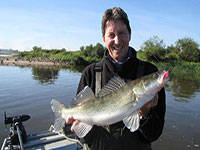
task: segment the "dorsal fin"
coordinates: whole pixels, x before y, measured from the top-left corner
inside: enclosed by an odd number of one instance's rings
[[[125,81],[118,76],[116,76],[110,80],[109,81],[99,92],[97,95],[97,97],[102,97],[107,95],[111,93],[124,86],[125,85]]]
[[[95,96],[91,88],[87,86],[85,86],[85,88],[74,97],[72,101],[71,106],[80,105],[85,102],[94,98],[95,98]]]

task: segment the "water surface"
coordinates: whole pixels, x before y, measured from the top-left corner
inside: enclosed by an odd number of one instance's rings
[[[31,119],[25,122],[24,125],[28,133],[43,130],[47,130],[54,121],[54,115],[51,110],[50,105],[51,99],[57,99],[66,105],[68,105],[76,93],[76,90],[80,79],[81,73],[67,69],[64,69],[52,67],[28,67],[6,66],[0,66],[0,138],[0,144],[2,143],[4,138],[9,131],[5,132],[4,117],[4,111],[6,111],[8,116],[27,114],[31,116]],[[193,81],[178,79],[172,79],[166,86],[167,107],[165,127],[162,136],[157,141],[152,144],[154,150],[179,150],[177,149],[186,150],[200,150],[200,133],[199,129],[200,125],[200,102],[199,98],[200,94],[200,81]]]

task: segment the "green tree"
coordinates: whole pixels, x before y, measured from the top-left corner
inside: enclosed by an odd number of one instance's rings
[[[80,49],[80,51],[83,51],[85,49],[84,46],[81,46]]]
[[[174,60],[178,60],[179,58],[179,57],[175,51],[176,51],[176,47],[173,45],[171,45],[167,47],[167,54],[165,55],[165,59],[170,60],[168,61]]]
[[[149,61],[153,61],[162,60],[167,51],[166,51],[164,42],[162,42],[164,41],[158,38],[160,37],[156,36],[152,36],[154,37],[150,37],[150,39],[144,42],[145,43],[141,46],[141,50],[144,51],[144,55],[145,55],[147,60]]]
[[[103,58],[103,57],[105,50],[104,46],[101,44],[99,43],[98,42],[94,48],[94,52],[93,55],[97,57],[98,58]]]
[[[85,48],[82,52],[84,56],[89,57],[87,56],[92,56],[93,51],[94,49],[92,44],[90,44],[90,45],[85,47]]]
[[[64,47],[63,49],[62,47],[61,52],[66,52],[67,51]]]
[[[191,38],[182,38],[184,39],[179,39],[176,43],[175,53],[181,58],[179,59],[185,60],[183,61],[195,62],[199,62],[200,60],[200,51],[198,43],[197,43]]]
[[[35,47],[32,48],[34,52],[37,52],[42,50],[42,47],[33,46]]]
[[[81,53],[86,57],[101,58],[103,57],[104,53],[104,52],[106,49],[102,44],[98,43],[94,46],[91,44],[90,45],[85,47],[85,49],[83,46],[81,47],[80,48]]]

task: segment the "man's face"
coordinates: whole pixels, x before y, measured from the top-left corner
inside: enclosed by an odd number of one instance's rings
[[[105,44],[106,45],[110,55],[116,62],[121,62],[125,60],[127,56],[129,44],[130,39],[130,35],[126,26],[121,20],[113,21],[114,20],[111,20],[107,21],[105,29],[105,35],[103,36],[102,37]]]

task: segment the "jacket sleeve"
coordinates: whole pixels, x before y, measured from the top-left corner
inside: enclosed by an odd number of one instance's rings
[[[159,93],[158,95],[159,97],[157,106],[156,106],[152,108],[151,109],[147,118],[143,120],[140,121],[140,127],[138,131],[139,136],[150,142],[157,140],[162,133],[164,125],[165,108],[165,94],[164,87]]]
[[[153,142],[153,141],[157,140],[162,133],[164,125],[166,108],[166,102],[165,91],[163,87],[158,94],[158,103],[156,106],[152,107],[149,113],[147,118],[145,119],[141,119],[140,123],[140,127],[138,131],[138,135],[143,139],[149,142]],[[154,66],[150,67],[148,68],[150,68],[149,72],[153,72],[157,71],[157,68]]]

